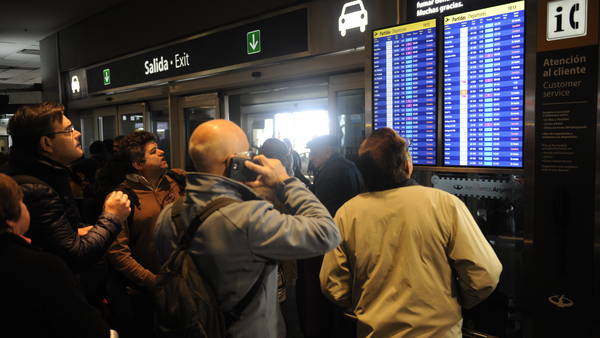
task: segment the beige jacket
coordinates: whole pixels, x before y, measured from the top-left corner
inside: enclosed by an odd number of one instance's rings
[[[342,243],[334,250],[325,255],[320,275],[322,289],[325,295],[348,312],[356,315],[358,319],[357,331],[358,337],[461,337],[462,318],[461,307],[470,308],[489,296],[497,285],[502,267],[493,250],[481,232],[466,206],[458,198],[441,190],[415,185],[378,192],[360,194],[346,203],[338,210],[335,219],[342,236]]]

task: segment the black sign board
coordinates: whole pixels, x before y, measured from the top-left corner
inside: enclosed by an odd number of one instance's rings
[[[598,54],[598,46],[585,47],[537,53],[536,115],[535,120],[535,233],[534,247],[535,257],[536,323],[536,337],[589,337],[589,327],[593,320],[591,314],[596,312],[591,292],[594,288],[593,255],[594,240],[595,174]]]
[[[92,68],[87,70],[88,92],[92,93],[109,89],[158,80],[233,65],[295,53],[308,51],[308,11],[305,7],[297,10],[262,20],[168,46],[117,61]]]
[[[422,20],[445,16],[479,9],[486,7],[490,7],[516,1],[516,0],[444,0],[406,0],[407,16],[407,21],[410,22],[417,20]]]

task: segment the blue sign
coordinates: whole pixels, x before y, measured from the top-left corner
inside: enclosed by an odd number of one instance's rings
[[[374,116],[373,123],[374,129],[388,127],[393,129],[410,142],[409,150],[413,159],[413,163],[419,165],[436,165],[436,29],[436,20],[429,20],[420,22],[376,30],[373,34],[373,90]]]
[[[444,164],[450,166],[523,167],[524,68],[524,37],[525,33],[524,18],[524,1],[444,17]]]

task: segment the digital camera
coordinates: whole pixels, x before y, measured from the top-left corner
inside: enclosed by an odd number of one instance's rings
[[[250,160],[246,158],[238,157],[233,157],[231,160],[229,165],[227,169],[226,176],[232,179],[242,182],[248,182],[255,181],[258,175],[259,174],[250,169],[245,166],[245,162]],[[256,161],[251,161],[256,164],[260,166],[260,162]]]

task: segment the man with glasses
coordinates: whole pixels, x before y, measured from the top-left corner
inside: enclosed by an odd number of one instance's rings
[[[33,245],[55,254],[63,259],[74,272],[82,272],[100,260],[121,229],[121,225],[129,214],[130,210],[128,197],[120,192],[112,193],[104,203],[103,212],[94,225],[83,224],[69,185],[70,170],[69,165],[83,155],[80,138],[81,134],[73,126],[70,120],[64,114],[64,106],[56,103],[46,102],[41,104],[20,107],[10,120],[8,126],[8,132],[12,139],[13,144],[10,151],[9,162],[0,171],[11,175],[22,187],[24,194],[24,201],[31,213],[31,227],[25,235],[31,239]]]
[[[258,337],[275,338],[284,336],[277,298],[277,266],[274,261],[291,260],[321,255],[335,247],[339,241],[339,233],[327,210],[298,179],[290,177],[279,160],[259,155],[253,158],[257,163],[233,159],[248,155],[249,144],[245,133],[234,123],[224,120],[212,120],[202,124],[195,129],[189,141],[189,154],[198,172],[188,173],[186,191],[180,218],[186,222],[175,224],[172,218],[172,205],[167,206],[161,213],[157,221],[155,237],[159,257],[164,263],[177,246],[178,240],[190,222],[210,204],[225,196],[236,202],[222,207],[208,217],[195,232],[189,251],[199,271],[215,292],[222,313],[230,312],[241,303],[245,305],[238,320],[228,324],[227,335],[233,337]],[[295,214],[287,215],[275,210],[272,204],[260,198],[252,188],[262,185],[273,187],[278,198]],[[258,174],[258,179],[245,184],[226,177],[242,170],[241,164]]]

